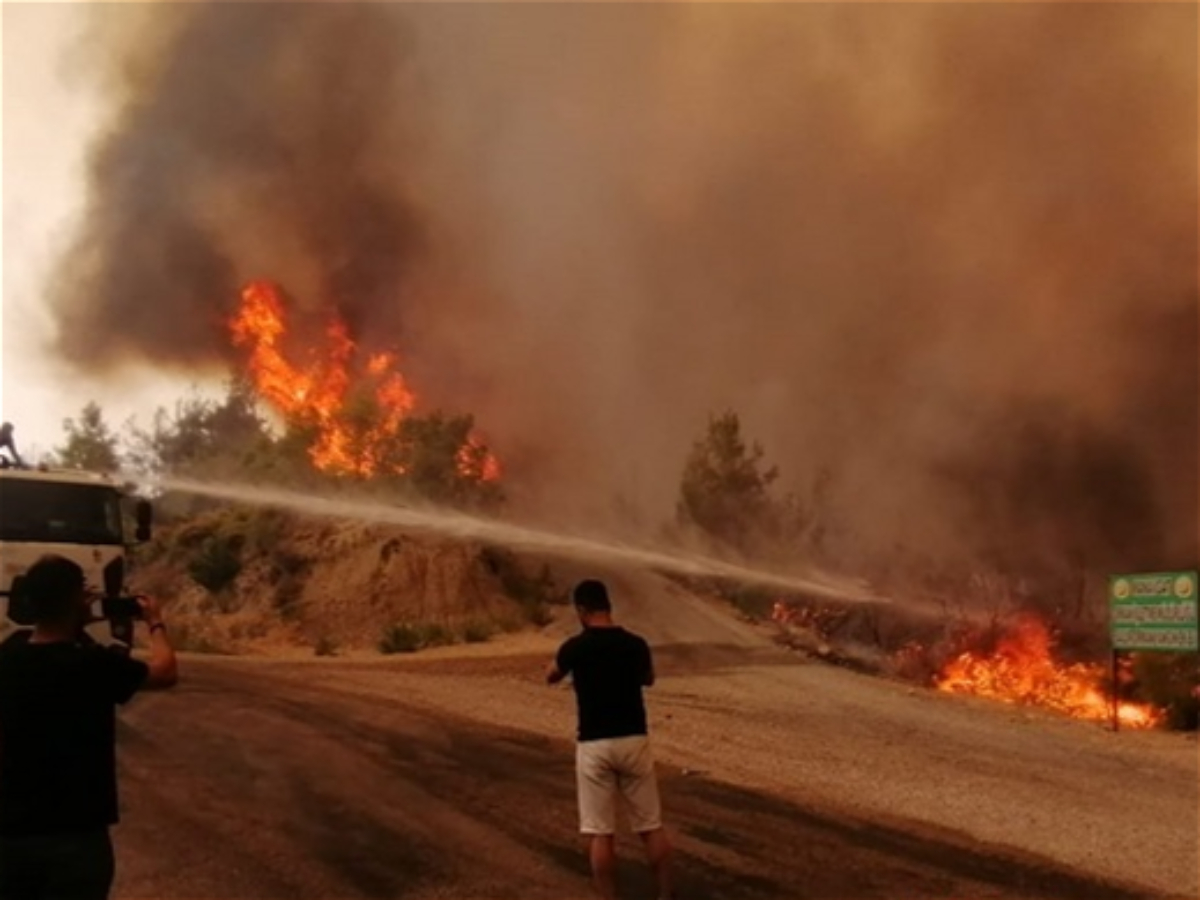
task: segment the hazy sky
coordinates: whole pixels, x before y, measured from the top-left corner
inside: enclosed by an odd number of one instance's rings
[[[5,3],[2,16],[3,84],[3,210],[2,255],[3,313],[0,317],[0,416],[16,425],[18,448],[50,449],[60,440],[63,418],[73,415],[92,398],[102,403],[115,427],[136,412],[144,420],[156,405],[170,403],[188,386],[166,381],[161,374],[131,373],[124,385],[85,383],[63,377],[43,347],[51,326],[43,306],[46,277],[79,212],[84,193],[82,174],[86,149],[96,130],[98,105],[87,84],[65,65],[66,51],[80,31],[85,5],[70,3]]]
[[[284,286],[301,344],[334,308],[365,350],[397,350],[422,410],[469,411],[504,463],[514,508],[569,521],[656,522],[672,514],[687,453],[711,413],[731,408],[784,472],[779,490],[816,491],[855,564],[915,543],[940,556],[1027,547],[1064,558],[1082,540],[1128,552],[1135,520],[1148,548],[1170,539],[1193,553],[1196,419],[1196,6],[1181,4],[382,4],[109,4],[86,44],[72,46],[92,5],[5,6],[4,409],[25,443],[55,444],[64,418],[96,398],[115,426],[186,391],[162,373],[203,371],[232,363],[227,320],[246,281],[266,277]],[[89,380],[55,378],[52,359],[70,360]]]

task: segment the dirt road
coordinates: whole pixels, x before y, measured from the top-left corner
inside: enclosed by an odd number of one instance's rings
[[[1093,726],[929,695],[824,667],[801,664],[765,645],[755,633],[696,600],[640,582],[655,600],[624,607],[631,620],[656,635],[663,678],[650,701],[666,802],[680,845],[681,898],[983,899],[1196,897],[1197,774],[1195,741],[1176,735],[1110,735]],[[142,696],[123,713],[121,735],[124,823],[119,829],[119,898],[527,898],[588,897],[585,864],[575,832],[569,690],[545,688],[538,679],[555,634],[387,660],[185,660],[185,682],[174,694]],[[626,898],[654,896],[631,845],[624,844]]]

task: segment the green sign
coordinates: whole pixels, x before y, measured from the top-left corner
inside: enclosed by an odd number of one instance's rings
[[[1131,651],[1158,651],[1179,652],[1200,650],[1200,621],[1198,611],[1198,573],[1193,571],[1110,576],[1111,637],[1114,650]]]

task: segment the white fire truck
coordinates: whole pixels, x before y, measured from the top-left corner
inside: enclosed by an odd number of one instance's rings
[[[4,615],[0,620],[0,631],[31,624],[21,602],[20,577],[43,554],[56,554],[72,559],[84,568],[90,588],[107,598],[117,598],[127,593],[128,556],[134,542],[146,541],[150,536],[152,508],[148,501],[133,496],[133,487],[111,477],[72,470],[53,470],[43,466],[32,468],[11,464],[0,456],[0,600]],[[127,642],[133,623],[109,619],[113,639]]]

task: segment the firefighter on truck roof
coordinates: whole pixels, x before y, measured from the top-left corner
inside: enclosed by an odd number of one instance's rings
[[[16,448],[13,436],[14,427],[11,422],[4,422],[0,427],[0,451],[7,450],[12,459],[12,464],[14,464],[19,468],[24,468],[24,463]],[[0,465],[9,465],[9,461],[0,455]]]

